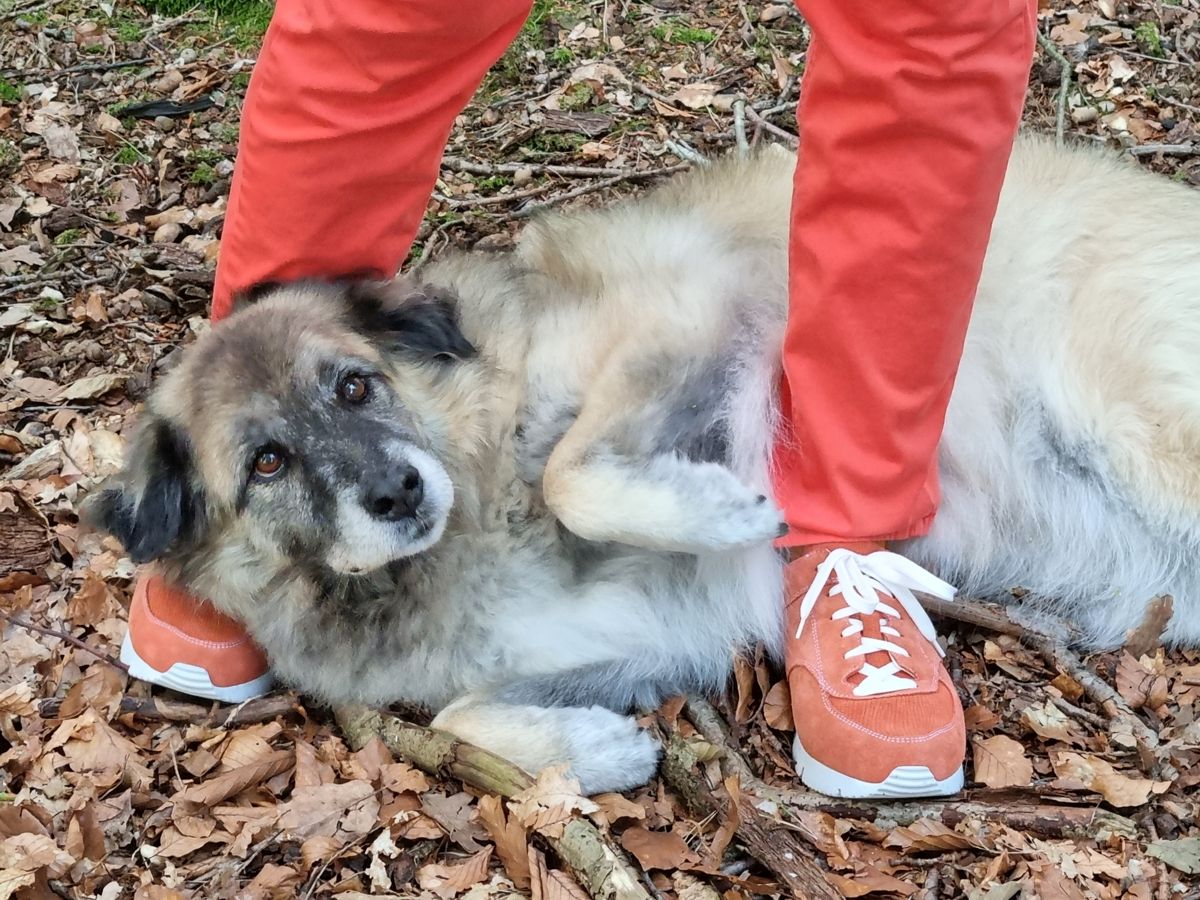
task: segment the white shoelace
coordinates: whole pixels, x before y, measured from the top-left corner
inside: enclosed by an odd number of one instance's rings
[[[818,566],[814,580],[802,602],[797,637],[832,576],[836,575],[837,583],[829,590],[830,596],[841,597],[845,605],[832,615],[833,621],[849,620],[841,636],[851,637],[864,631],[863,616],[880,616],[879,632],[886,637],[900,637],[900,632],[890,624],[889,616],[899,620],[901,613],[887,602],[896,599],[925,637],[944,655],[936,639],[936,631],[930,619],[912,592],[917,590],[947,601],[953,599],[956,589],[906,558],[886,550],[863,555],[838,547]],[[879,651],[889,653],[890,659],[885,666],[875,666],[865,661],[859,671],[864,679],[852,690],[855,696],[876,696],[915,687],[917,682],[902,673],[903,668],[896,658],[910,656],[904,648],[886,639],[863,636],[857,645],[844,654],[845,660]]]

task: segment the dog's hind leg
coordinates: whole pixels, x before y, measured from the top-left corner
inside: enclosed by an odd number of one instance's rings
[[[637,359],[631,364],[610,364],[589,387],[578,414],[548,457],[541,482],[547,505],[568,530],[587,540],[616,542],[657,550],[695,553],[743,548],[772,540],[782,534],[782,516],[771,499],[742,482],[724,462],[721,408],[727,397],[727,375],[690,371],[685,364],[653,367]]]
[[[578,779],[585,794],[628,790],[647,783],[656,771],[660,754],[660,745],[631,718],[599,706],[550,708],[504,703],[484,695],[467,695],[443,709],[434,720],[433,725],[509,760],[535,776],[541,769],[558,764],[567,764],[571,775]]]

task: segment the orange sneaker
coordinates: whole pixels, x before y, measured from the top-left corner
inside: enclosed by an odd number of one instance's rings
[[[170,586],[158,575],[143,574],[136,584],[129,616],[129,627],[119,655],[133,677],[196,697],[231,703],[239,703],[268,692],[272,684],[265,655],[253,642],[240,624],[217,611],[211,605]]]
[[[946,796],[962,788],[965,733],[962,705],[943,664],[933,625],[911,591],[917,590],[951,600],[955,589],[907,559],[873,544],[815,546],[789,564],[786,574],[788,628],[787,669],[796,729],[793,751],[798,774],[805,785],[829,796],[855,798]]]

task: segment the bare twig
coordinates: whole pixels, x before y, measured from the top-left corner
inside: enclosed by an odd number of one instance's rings
[[[490,196],[474,198],[454,198],[435,193],[434,197],[437,201],[445,204],[451,209],[467,209],[482,206],[495,205],[523,200],[544,194],[553,189],[556,184],[544,184],[536,187],[507,194],[498,194]]]
[[[1190,63],[1183,61],[1157,57],[1141,53],[1124,48],[1116,47],[1111,49],[1124,56],[1135,58],[1152,62],[1156,64],[1167,66],[1186,66]]]
[[[460,740],[449,733],[411,724],[389,715],[383,715],[365,708],[348,706],[334,710],[337,720],[355,750],[377,735],[396,754],[425,771],[437,775],[450,775],[477,789],[509,798],[531,786],[534,782],[525,772],[501,757]],[[548,839],[551,845],[593,897],[599,900],[650,900],[635,871],[593,824],[582,818],[575,818],[566,825],[561,837]]]
[[[216,724],[226,727],[263,723],[296,712],[299,708],[295,697],[291,695],[272,696],[253,699],[233,708],[217,705],[207,706],[159,697],[138,697],[127,695],[122,697],[119,714],[130,715],[148,721],[166,721],[193,724]],[[44,718],[56,718],[61,710],[62,698],[47,698],[39,703],[39,715]]]
[[[128,667],[119,660],[102,651],[90,646],[81,640],[64,631],[37,625],[22,619],[0,608],[0,616],[13,625],[40,634],[60,639],[71,645],[124,672],[128,672]]]
[[[748,117],[755,122],[756,126],[780,138],[794,148],[799,145],[799,138],[795,135],[777,126],[770,122],[750,106],[746,106],[746,112]]]
[[[61,69],[37,70],[5,69],[4,77],[21,76],[26,79],[47,78],[58,78],[74,74],[109,71],[124,68],[134,67],[147,64],[153,61],[151,57],[141,57],[134,59],[103,63],[93,63],[81,64]]]
[[[527,204],[510,214],[509,218],[526,218],[542,210],[580,196],[606,189],[620,183],[633,180],[640,180],[648,175],[655,176],[664,176],[687,170],[691,166],[687,162],[651,171],[647,173],[641,172],[613,177],[579,187],[560,195],[553,196],[542,202]]]
[[[1072,66],[1070,62],[1049,37],[1045,35],[1039,30],[1037,34],[1037,40],[1042,49],[1060,65],[1060,83],[1057,101],[1056,122],[1056,142],[1060,146],[1064,143],[1067,105],[1072,76]]]
[[[746,100],[742,97],[738,97],[734,102],[733,106],[734,118],[734,136],[740,153],[745,154],[749,151],[749,144],[747,139],[745,123],[746,115]]]
[[[613,168],[524,163],[506,163],[494,164],[477,162],[449,156],[442,159],[442,166],[453,171],[479,175],[493,175],[514,174],[525,169],[533,174],[542,174],[569,177],[608,177],[623,176],[631,178],[652,176],[658,173],[654,170],[618,169]]]
[[[681,139],[679,140],[668,139],[663,145],[672,153],[678,157],[691,163],[700,166],[710,165],[710,161],[702,154],[685,141]]]
[[[1158,100],[1163,102],[1167,105],[1180,108],[1196,114],[1200,114],[1200,107],[1188,104],[1170,95],[1160,92],[1157,95]]]
[[[1146,156],[1161,154],[1165,156],[1179,156],[1186,157],[1200,154],[1200,143],[1178,144],[1149,143],[1131,147],[1128,152],[1135,157]]]
[[[9,11],[0,17],[0,21],[6,21],[18,18],[37,11],[49,5],[49,0],[37,0],[37,1]]]

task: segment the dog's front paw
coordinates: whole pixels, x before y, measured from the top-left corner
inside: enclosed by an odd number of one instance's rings
[[[719,509],[714,517],[710,549],[716,550],[745,548],[775,540],[788,532],[782,512],[771,499],[763,495],[756,495],[751,499],[745,497],[736,502],[728,504],[723,511]]]

